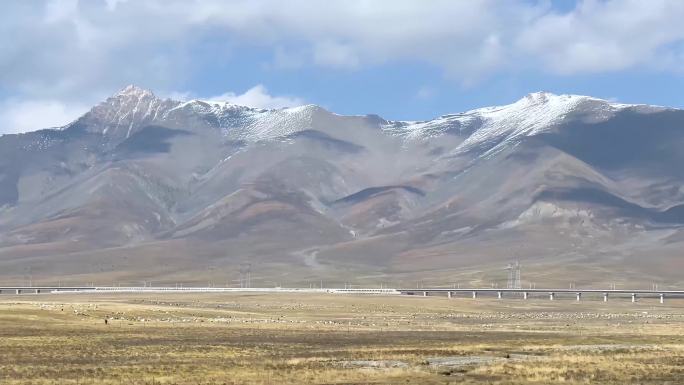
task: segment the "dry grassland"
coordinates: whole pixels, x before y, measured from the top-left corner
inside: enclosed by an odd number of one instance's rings
[[[30,384],[185,384],[532,384],[684,384],[684,301],[674,299],[664,306],[650,298],[634,304],[616,298],[607,304],[595,300],[576,303],[570,299],[556,301],[532,300],[457,299],[386,296],[371,297],[332,295],[167,294],[150,296],[122,295],[29,295],[0,297],[0,385]]]

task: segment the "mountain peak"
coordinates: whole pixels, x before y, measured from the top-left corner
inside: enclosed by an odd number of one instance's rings
[[[79,120],[87,122],[92,131],[118,139],[127,138],[138,129],[144,125],[152,123],[166,111],[179,103],[174,101],[158,99],[153,92],[135,85],[128,85],[104,101],[94,107]]]
[[[585,100],[591,100],[608,103],[607,101],[589,96],[570,94],[556,94],[545,91],[539,91],[528,94],[513,104],[521,103],[539,105],[551,103],[559,104],[568,103],[574,103]]]
[[[529,100],[540,101],[545,101],[553,97],[557,97],[558,95],[545,91],[536,91],[538,92],[533,92],[526,95],[524,98]]]
[[[128,97],[132,96],[137,97],[150,96],[154,97],[155,96],[153,92],[149,90],[140,87],[132,84],[129,84],[114,95],[112,97]]]
[[[459,120],[461,127],[476,127],[472,131],[464,130],[470,134],[453,152],[467,152],[474,148],[487,149],[485,154],[489,154],[525,136],[533,136],[551,130],[556,126],[582,113],[589,114],[591,119],[598,121],[608,119],[621,109],[629,106],[611,103],[607,101],[589,96],[566,94],[559,95],[543,91],[529,93],[512,104],[480,108],[452,116],[448,119]]]

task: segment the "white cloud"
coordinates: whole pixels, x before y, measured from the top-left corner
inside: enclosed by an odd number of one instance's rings
[[[288,50],[281,46],[277,46],[274,50],[273,59],[271,63],[266,63],[265,68],[285,69],[294,69],[303,67],[306,63],[306,53],[300,51]]]
[[[0,134],[18,133],[53,127],[66,125],[80,116],[88,110],[87,106],[75,104],[68,105],[56,100],[17,100],[11,99],[0,102]]]
[[[258,108],[269,109],[273,109],[297,106],[305,104],[303,100],[299,98],[290,96],[273,96],[269,94],[267,88],[260,84],[253,87],[241,94],[237,94],[233,92],[229,92],[209,98],[209,100],[218,101],[223,101],[235,104]]]
[[[189,91],[171,91],[173,92],[159,94],[159,97],[164,98],[168,98],[173,100],[182,101],[186,101],[195,98],[193,93]]]
[[[439,66],[452,77],[466,81],[500,71],[530,67],[556,73],[596,72],[617,70],[639,66],[657,66],[665,58],[681,66],[681,52],[675,46],[684,41],[684,2],[665,0],[586,0],[570,12],[557,13],[546,2],[477,0],[467,1],[435,0],[428,5],[414,0],[370,1],[361,0],[317,1],[291,0],[286,3],[276,0],[203,0],[199,1],[165,0],[85,2],[51,0],[46,2],[3,2],[0,9],[0,67],[17,66],[0,77],[0,82],[29,91],[42,87],[56,93],[77,88],[85,89],[97,81],[111,88],[123,83],[147,81],[153,89],[181,78],[193,60],[188,47],[208,37],[221,37],[240,44],[272,49],[274,68],[290,68],[311,65],[332,68],[355,68],[398,60],[422,61]],[[216,55],[229,55],[224,45]],[[52,85],[54,78],[63,79]]]
[[[638,69],[682,72],[684,62],[684,1],[660,0],[581,0],[574,9],[564,12],[555,10],[549,1],[434,0],[428,5],[416,0],[332,0],[326,1],[292,0],[285,2],[278,0],[180,0],[100,1],[51,0],[0,2],[0,94],[23,100],[59,100],[69,105],[86,104],[125,84],[134,83],[164,94],[188,85],[202,68],[196,50],[208,40],[212,40],[211,54],[203,59],[230,63],[231,57],[239,54],[235,46],[271,51],[273,61],[265,66],[274,70],[314,67],[336,70],[356,70],[388,63],[425,63],[440,70],[449,78],[463,84],[474,84],[500,72],[539,71],[563,76],[581,73],[601,73]]]
[[[360,64],[360,60],[359,56],[351,45],[330,41],[317,43],[314,48],[314,55],[313,59],[315,64],[333,68],[345,68],[352,69],[357,68]]]
[[[105,0],[107,8],[110,11],[114,11],[119,3],[122,3],[128,0]]]
[[[48,23],[52,23],[75,17],[78,13],[78,0],[48,0],[45,6],[45,10],[44,15],[45,19]]]
[[[596,73],[616,71],[638,67],[657,69],[664,69],[663,64],[668,61],[671,65],[670,70],[676,70],[684,64],[681,60],[681,49],[676,46],[684,42],[684,25],[681,21],[684,17],[684,1],[650,0],[599,1],[583,1],[573,12],[565,14],[546,14],[521,30],[516,41],[516,46],[522,51],[541,61],[544,69],[552,73],[569,74],[588,72]],[[674,64],[668,59],[676,56],[680,59]]]
[[[427,100],[432,99],[436,92],[434,88],[428,86],[424,86],[420,88],[419,88],[415,95],[416,98],[420,100]]]

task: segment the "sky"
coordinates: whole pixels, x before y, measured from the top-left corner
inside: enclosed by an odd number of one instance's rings
[[[684,107],[684,1],[670,0],[461,0],[81,0],[0,1],[0,134],[17,133],[66,124],[130,83],[149,89],[159,96],[180,99],[213,99],[269,109],[312,103],[341,114],[376,114],[392,120],[423,120],[485,106],[507,104],[535,91],[589,95],[613,101]]]

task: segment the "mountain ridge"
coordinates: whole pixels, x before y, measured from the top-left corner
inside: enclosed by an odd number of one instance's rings
[[[482,108],[425,121],[390,121],[374,115],[344,117],[314,105],[266,110],[225,103],[161,99],[140,87],[128,86],[60,130],[46,130],[0,138],[0,278],[16,279],[29,263],[47,274],[59,261],[58,276],[83,277],[85,266],[101,266],[93,276],[131,279],[145,276],[164,281],[185,273],[188,280],[229,273],[246,260],[261,268],[265,279],[289,279],[297,283],[315,276],[355,278],[377,275],[409,281],[426,275],[443,279],[447,271],[475,283],[497,274],[498,266],[516,257],[531,267],[530,274],[554,282],[586,270],[566,271],[567,261],[583,261],[597,271],[633,272],[624,276],[675,283],[681,278],[642,263],[643,251],[670,267],[679,265],[677,234],[684,228],[684,173],[676,166],[684,161],[679,147],[684,144],[684,111],[656,106],[620,104],[586,96],[532,93],[509,105]],[[587,283],[603,277],[586,275]]]
[[[388,120],[376,115],[344,115],[348,117],[378,117],[384,124],[386,130],[397,126],[410,127],[416,131],[421,125],[443,120],[465,118],[466,122],[471,116],[482,115],[494,115],[498,113],[504,115],[518,114],[524,116],[536,111],[525,111],[535,107],[542,107],[547,110],[547,118],[538,125],[542,126],[550,124],[552,120],[570,112],[580,104],[584,102],[591,102],[600,104],[613,109],[638,108],[657,110],[677,110],[676,108],[644,104],[630,104],[610,102],[606,100],[585,95],[567,94],[555,94],[543,91],[530,93],[510,104],[477,108],[458,113],[445,114],[428,120]],[[257,108],[223,101],[204,99],[176,100],[169,98],[159,98],[150,90],[132,84],[123,88],[73,122],[58,128],[65,129],[87,116],[95,113],[99,106],[113,108],[109,103],[116,100],[120,104],[135,104],[134,108],[122,112],[123,116],[116,115],[109,118],[121,120],[131,114],[133,118],[138,111],[138,105],[147,101],[151,102],[147,107],[155,107],[153,118],[159,113],[158,108],[167,102],[167,112],[188,107],[194,108],[198,106],[210,106],[210,111],[204,110],[200,107],[198,112],[205,113],[219,113],[229,110],[244,110],[261,112],[287,111],[294,113],[304,110],[316,110],[335,115],[341,116],[315,104],[269,109]],[[147,116],[152,112],[149,108],[142,116]],[[528,123],[524,125],[529,129],[533,124]],[[532,129],[532,134],[538,133]]]

